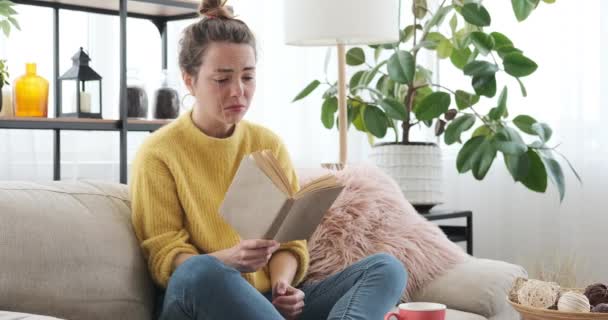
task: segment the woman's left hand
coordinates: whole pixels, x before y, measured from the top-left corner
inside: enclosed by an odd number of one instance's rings
[[[304,292],[291,286],[287,281],[279,280],[273,285],[272,292],[272,303],[275,307],[286,319],[291,320],[296,319],[301,314],[304,307],[304,300],[305,296]]]

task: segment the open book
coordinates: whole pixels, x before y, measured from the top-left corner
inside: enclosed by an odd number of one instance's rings
[[[298,191],[293,189],[288,178],[282,169],[279,163],[270,150],[265,150],[248,155],[243,159],[237,172],[227,192],[219,211],[223,217],[239,234],[244,239],[273,239],[280,242],[308,239],[319,224],[325,213],[329,209],[344,187],[340,185],[335,176],[329,174],[316,179],[304,186]]]

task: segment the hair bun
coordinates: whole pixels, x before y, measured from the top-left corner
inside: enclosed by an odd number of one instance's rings
[[[225,4],[228,0],[203,0],[199,8],[199,13],[204,16],[209,18],[210,17],[215,17],[219,18],[230,19],[234,17],[233,8],[230,6],[226,6]]]

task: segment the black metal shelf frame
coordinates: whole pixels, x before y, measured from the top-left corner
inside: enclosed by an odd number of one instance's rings
[[[127,184],[127,140],[129,131],[154,131],[166,123],[161,122],[147,122],[130,121],[127,117],[127,94],[126,89],[127,81],[126,77],[127,61],[127,17],[146,19],[152,22],[157,28],[161,36],[162,48],[161,63],[164,70],[168,65],[168,47],[167,22],[172,21],[194,18],[198,16],[196,4],[172,0],[119,0],[118,10],[112,10],[85,6],[67,3],[36,0],[12,0],[14,3],[35,6],[53,8],[53,75],[55,99],[55,114],[61,114],[61,98],[58,85],[59,71],[59,46],[60,42],[59,15],[60,10],[71,10],[97,14],[118,15],[120,19],[120,91],[119,95],[120,101],[119,109],[120,113],[120,120],[109,120],[97,122],[75,121],[39,121],[32,119],[6,120],[0,120],[0,129],[37,129],[54,131],[53,140],[53,180],[61,180],[61,130],[71,130],[120,131],[120,136],[120,183]],[[128,11],[128,2],[169,7],[177,7],[191,13],[164,16],[138,13]]]

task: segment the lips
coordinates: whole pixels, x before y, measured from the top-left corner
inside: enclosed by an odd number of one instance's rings
[[[237,105],[232,105],[225,108],[226,112],[227,111],[239,112],[245,110],[245,106],[244,105],[236,104]]]

